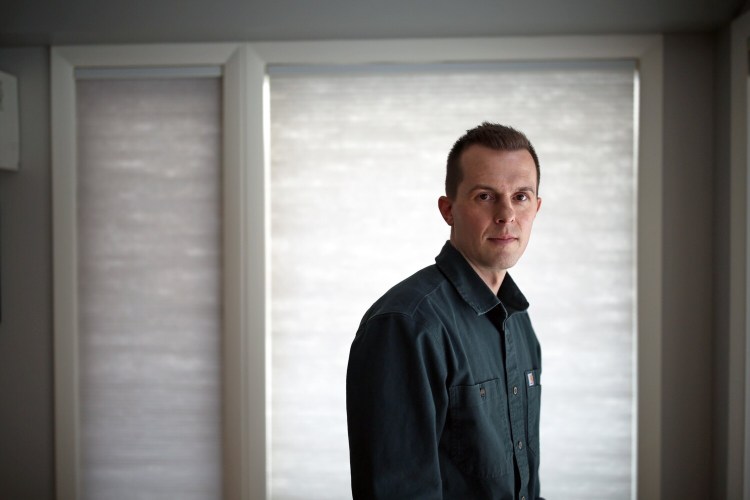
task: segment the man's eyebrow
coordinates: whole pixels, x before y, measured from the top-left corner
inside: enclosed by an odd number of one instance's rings
[[[529,186],[525,186],[517,189],[517,191],[522,192],[529,192],[533,194],[536,194],[536,191],[534,187]]]

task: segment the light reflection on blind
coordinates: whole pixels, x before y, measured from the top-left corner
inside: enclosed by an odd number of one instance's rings
[[[437,197],[443,193],[445,157],[458,135],[485,120],[511,125],[526,132],[537,148],[542,163],[541,195],[543,202],[529,249],[512,274],[530,300],[532,319],[542,344],[544,360],[542,418],[542,495],[554,499],[630,499],[632,478],[634,279],[633,65],[558,65],[546,70],[540,66],[471,71],[305,74],[301,72],[271,75],[272,317],[272,499],[350,499],[345,403],[345,373],[349,347],[363,312],[390,286],[432,262],[449,233],[437,210]]]
[[[221,108],[220,79],[199,79],[78,81],[77,88],[79,135],[78,201],[81,449],[82,492],[85,499],[204,499],[221,497],[220,356],[220,112]]]

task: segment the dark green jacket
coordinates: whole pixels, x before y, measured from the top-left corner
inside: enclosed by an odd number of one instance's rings
[[[447,242],[433,265],[423,269],[391,289],[366,312],[352,345],[347,374],[347,410],[353,495],[355,499],[453,499],[534,500],[539,498],[539,420],[541,383],[541,351],[527,314],[528,302],[507,274],[496,297],[458,251]]]

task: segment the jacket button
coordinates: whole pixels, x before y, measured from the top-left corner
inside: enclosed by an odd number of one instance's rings
[[[522,441],[518,441],[518,444],[517,445],[519,450],[520,450],[523,448],[523,444]]]
[[[518,394],[518,388],[519,387],[515,386],[513,388],[513,394],[516,395]]]

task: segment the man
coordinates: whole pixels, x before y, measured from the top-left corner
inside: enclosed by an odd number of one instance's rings
[[[439,212],[451,228],[450,237],[435,262],[391,289],[366,312],[351,348],[347,377],[347,407],[353,498],[357,499],[506,499],[535,500],[539,498],[539,427],[541,350],[527,314],[528,303],[507,272],[524,253],[541,200],[538,196],[539,164],[534,148],[523,134],[506,126],[487,123],[466,132],[454,145],[447,160],[446,195],[438,199]]]

